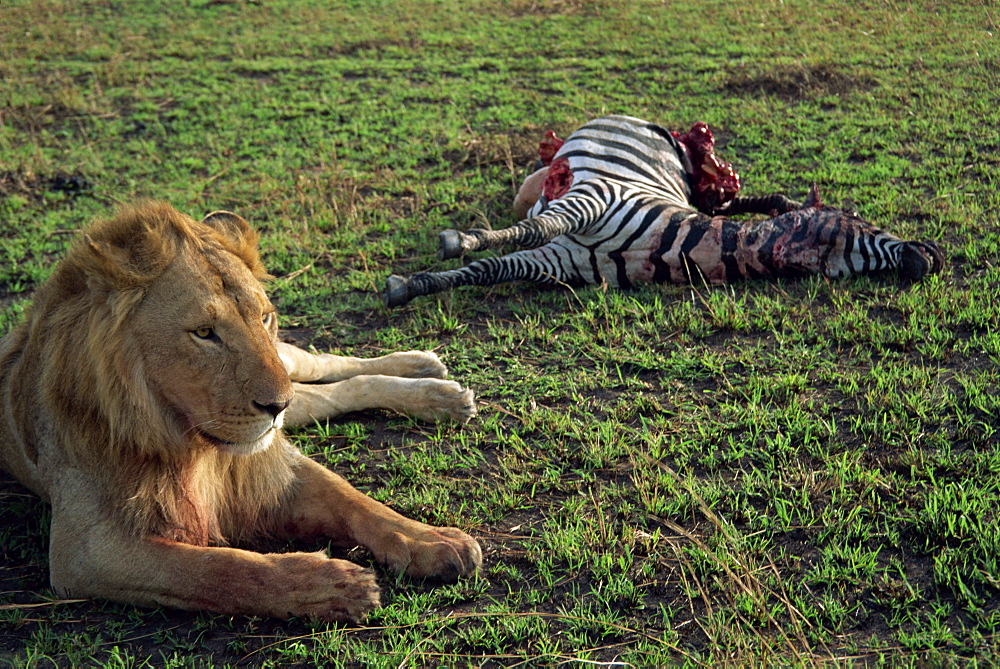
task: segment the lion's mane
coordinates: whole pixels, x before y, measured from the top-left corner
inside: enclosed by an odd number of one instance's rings
[[[35,425],[37,438],[56,442],[68,464],[99,480],[113,518],[132,535],[151,534],[198,545],[222,543],[267,531],[268,509],[278,506],[293,477],[294,451],[282,435],[262,453],[240,457],[198,444],[178,429],[162,399],[154,392],[141,352],[146,343],[137,338],[134,317],[150,285],[163,277],[165,269],[181,256],[223,250],[239,258],[259,281],[268,278],[257,252],[257,236],[251,229],[232,225],[197,222],[164,203],[145,201],[121,208],[115,217],[88,228],[35,297],[25,320],[13,334],[9,350],[20,352],[6,359],[15,374],[8,396],[16,425]],[[37,461],[39,444],[24,434],[28,457]]]

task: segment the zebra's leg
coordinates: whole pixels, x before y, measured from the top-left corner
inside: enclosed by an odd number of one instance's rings
[[[531,248],[546,243],[558,235],[573,232],[581,226],[579,219],[563,214],[546,212],[536,217],[521,221],[510,227],[499,230],[472,229],[465,232],[446,230],[439,233],[439,259],[447,259],[461,257],[468,253],[508,245]]]
[[[592,181],[586,181],[578,184],[557,200],[552,201],[547,210],[535,217],[521,221],[508,228],[496,230],[472,229],[466,232],[447,230],[439,234],[439,258],[444,259],[459,257],[468,253],[506,245],[511,245],[527,248],[539,247],[560,235],[584,230],[606,212],[614,192],[608,185]]]
[[[764,196],[736,197],[714,213],[718,215],[734,216],[744,214],[763,214],[771,216],[783,214],[804,207],[803,203],[791,199],[782,194],[773,194]]]
[[[469,253],[507,245],[530,247],[543,243],[560,234],[571,231],[573,222],[563,226],[553,226],[555,232],[550,236],[538,225],[542,217],[522,221],[508,228],[500,230],[471,229],[466,232],[446,230],[439,233],[439,246],[438,257],[443,260],[460,257]]]
[[[562,246],[550,244],[538,248],[516,252],[500,257],[477,260],[462,268],[440,272],[418,273],[408,278],[395,275],[388,277],[383,297],[385,304],[390,308],[404,305],[415,297],[431,294],[469,285],[486,286],[521,280],[550,284],[579,282],[583,279],[570,250]]]

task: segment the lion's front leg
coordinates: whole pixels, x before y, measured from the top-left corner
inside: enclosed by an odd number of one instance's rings
[[[322,384],[293,383],[295,395],[285,414],[285,425],[292,426],[309,424],[354,411],[373,409],[387,409],[428,421],[445,419],[465,423],[477,413],[472,391],[462,388],[457,382],[434,378],[414,379],[380,375],[362,375],[334,383]]]
[[[477,541],[457,528],[432,526],[406,518],[355,489],[341,477],[319,464],[306,458],[299,469],[298,492],[289,502],[285,511],[284,529],[290,536],[307,537],[323,536],[343,545],[359,544],[369,549],[379,561],[392,570],[414,577],[432,577],[450,580],[477,570],[482,564],[482,551]]]
[[[428,351],[418,351],[398,352],[375,358],[361,358],[323,354],[314,354],[287,343],[277,342],[276,349],[286,371],[293,381],[316,383],[331,383],[362,375],[382,375],[413,378],[445,378],[448,370],[435,353]]]
[[[348,561],[329,558],[322,553],[266,554],[232,548],[195,546],[155,537],[133,537],[115,524],[99,504],[91,503],[85,491],[70,504],[57,500],[53,505],[50,552],[50,577],[54,590],[62,597],[97,597],[142,606],[162,605],[189,610],[204,610],[230,615],[253,615],[283,618],[294,616],[330,621],[357,621],[379,605],[379,590],[373,572]]]

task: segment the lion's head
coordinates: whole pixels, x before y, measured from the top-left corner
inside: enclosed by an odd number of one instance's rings
[[[292,398],[292,385],[273,346],[278,332],[276,314],[261,284],[266,275],[257,253],[257,236],[242,217],[219,211],[198,222],[165,204],[148,201],[122,208],[113,219],[91,226],[69,252],[31,306],[25,355],[35,358],[42,375],[34,384],[35,396],[51,415],[47,416],[71,459],[119,488],[132,517],[132,531],[164,531],[181,526],[203,527],[198,542],[219,534],[218,526],[239,491],[204,488],[199,480],[230,480],[234,489],[243,488],[259,473],[249,462],[282,457],[265,453],[280,434],[283,411]]]

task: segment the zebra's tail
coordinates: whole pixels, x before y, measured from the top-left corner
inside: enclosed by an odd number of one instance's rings
[[[932,242],[908,241],[903,243],[900,251],[898,271],[902,277],[916,281],[929,274],[939,273],[943,269],[945,262],[944,255],[939,246]]]

